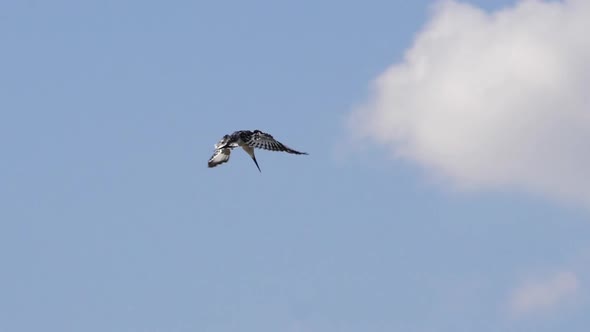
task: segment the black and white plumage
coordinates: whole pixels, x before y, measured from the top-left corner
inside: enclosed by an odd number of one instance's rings
[[[281,151],[293,154],[303,155],[307,155],[307,153],[294,150],[288,147],[276,140],[271,135],[258,130],[251,131],[247,130],[240,130],[228,135],[224,135],[222,139],[215,145],[215,152],[209,160],[208,163],[208,167],[214,167],[228,161],[230,156],[231,150],[237,147],[241,147],[251,156],[259,171],[261,171],[254,154],[254,148],[276,151]]]

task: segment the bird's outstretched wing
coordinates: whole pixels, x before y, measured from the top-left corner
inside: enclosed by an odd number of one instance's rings
[[[245,141],[248,146],[255,148],[264,149],[274,151],[283,151],[288,153],[302,155],[302,154],[306,155],[307,153],[294,150],[286,146],[280,142],[276,140],[269,134],[259,131],[261,130],[256,130],[251,133],[248,137],[246,141]]]
[[[214,153],[211,157],[208,162],[208,166],[209,168],[214,167],[220,164],[224,163],[228,161],[230,157],[231,149],[229,148],[223,148],[219,149],[216,149]]]

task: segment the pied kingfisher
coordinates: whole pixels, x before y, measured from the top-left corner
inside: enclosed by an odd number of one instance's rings
[[[222,139],[215,145],[215,152],[209,160],[208,165],[210,168],[226,162],[229,160],[231,149],[238,147],[242,147],[250,156],[252,158],[258,169],[261,172],[254,153],[254,148],[264,149],[274,151],[282,151],[293,154],[303,155],[307,155],[307,153],[294,150],[288,147],[276,140],[271,135],[258,130],[251,131],[247,130],[240,130],[228,135],[224,135]]]

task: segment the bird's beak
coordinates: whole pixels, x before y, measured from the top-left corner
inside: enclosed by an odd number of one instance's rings
[[[248,146],[242,146],[242,147],[248,154],[252,159],[256,165],[259,171],[260,172],[261,172],[260,168],[258,164],[254,153],[254,149]]]
[[[251,156],[259,171],[260,172],[261,172],[260,168],[254,155]]]

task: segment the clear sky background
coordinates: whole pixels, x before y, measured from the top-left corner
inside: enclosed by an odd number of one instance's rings
[[[462,2],[412,1],[124,1],[5,0],[0,4],[0,331],[173,332],[490,331],[588,331],[590,324],[590,189],[589,118],[590,49],[587,35],[590,9],[585,0],[555,2],[484,0]],[[222,135],[241,129],[262,129],[292,148],[308,152],[309,157],[257,151],[261,174],[246,154],[235,149],[230,162],[210,170],[205,164]]]

